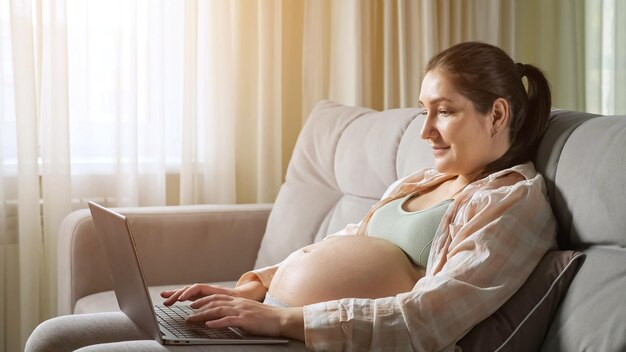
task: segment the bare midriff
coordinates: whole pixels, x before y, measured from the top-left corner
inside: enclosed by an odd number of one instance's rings
[[[413,264],[399,247],[389,241],[374,237],[350,235],[333,237],[308,246],[292,253],[279,267],[269,287],[269,293],[278,300],[291,306],[299,306],[343,298],[377,298],[393,296],[400,293],[411,291],[415,284],[424,274],[423,270]]]

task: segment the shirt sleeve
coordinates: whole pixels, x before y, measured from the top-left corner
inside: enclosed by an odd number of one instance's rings
[[[269,286],[276,272],[279,267],[280,263],[274,265],[246,272],[240,277],[235,286],[238,287],[248,282],[253,281],[260,281],[265,288],[269,288]]]
[[[413,291],[382,299],[344,299],[304,306],[305,340],[307,347],[317,350],[336,351],[342,350],[383,349],[429,351],[441,351],[454,350],[456,342],[476,324],[496,311],[524,282],[545,253],[555,242],[556,225],[550,208],[539,185],[530,186],[526,181],[521,184],[477,195],[460,207],[454,220],[437,238],[430,258],[426,276],[417,282]]]

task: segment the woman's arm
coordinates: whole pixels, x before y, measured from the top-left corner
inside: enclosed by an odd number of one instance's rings
[[[190,317],[188,321],[204,321],[208,327],[213,328],[238,327],[251,334],[263,336],[281,336],[304,341],[304,328],[303,311],[301,307],[289,308],[277,308],[260,303],[266,295],[267,287],[261,282],[260,278],[265,278],[269,284],[279,264],[247,273],[242,276],[234,289],[205,284],[196,284],[176,290],[162,292],[161,296],[165,298],[164,305],[170,305],[178,301],[194,301],[190,306],[199,312]]]
[[[263,296],[267,291],[276,272],[282,263],[281,261],[280,263],[270,266],[250,271],[247,272],[241,275],[236,284],[235,287],[238,288],[250,282],[259,282],[264,289]]]

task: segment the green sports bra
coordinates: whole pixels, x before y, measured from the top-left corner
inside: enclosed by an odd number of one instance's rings
[[[449,199],[441,202],[427,209],[411,212],[404,210],[403,206],[414,194],[394,200],[386,204],[376,211],[375,211],[370,220],[367,229],[367,235],[388,240],[400,247],[415,264],[421,267],[426,268],[431,245],[439,225],[444,215],[453,199]]]

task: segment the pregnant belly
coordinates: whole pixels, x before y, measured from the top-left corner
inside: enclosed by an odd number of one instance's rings
[[[310,245],[292,253],[281,265],[275,275],[269,288],[269,293],[280,301],[292,306],[299,306],[342,298],[378,298],[392,296],[402,292],[408,292],[423,275],[423,271],[412,264],[402,250],[391,242],[377,238],[365,236],[338,236]]]

